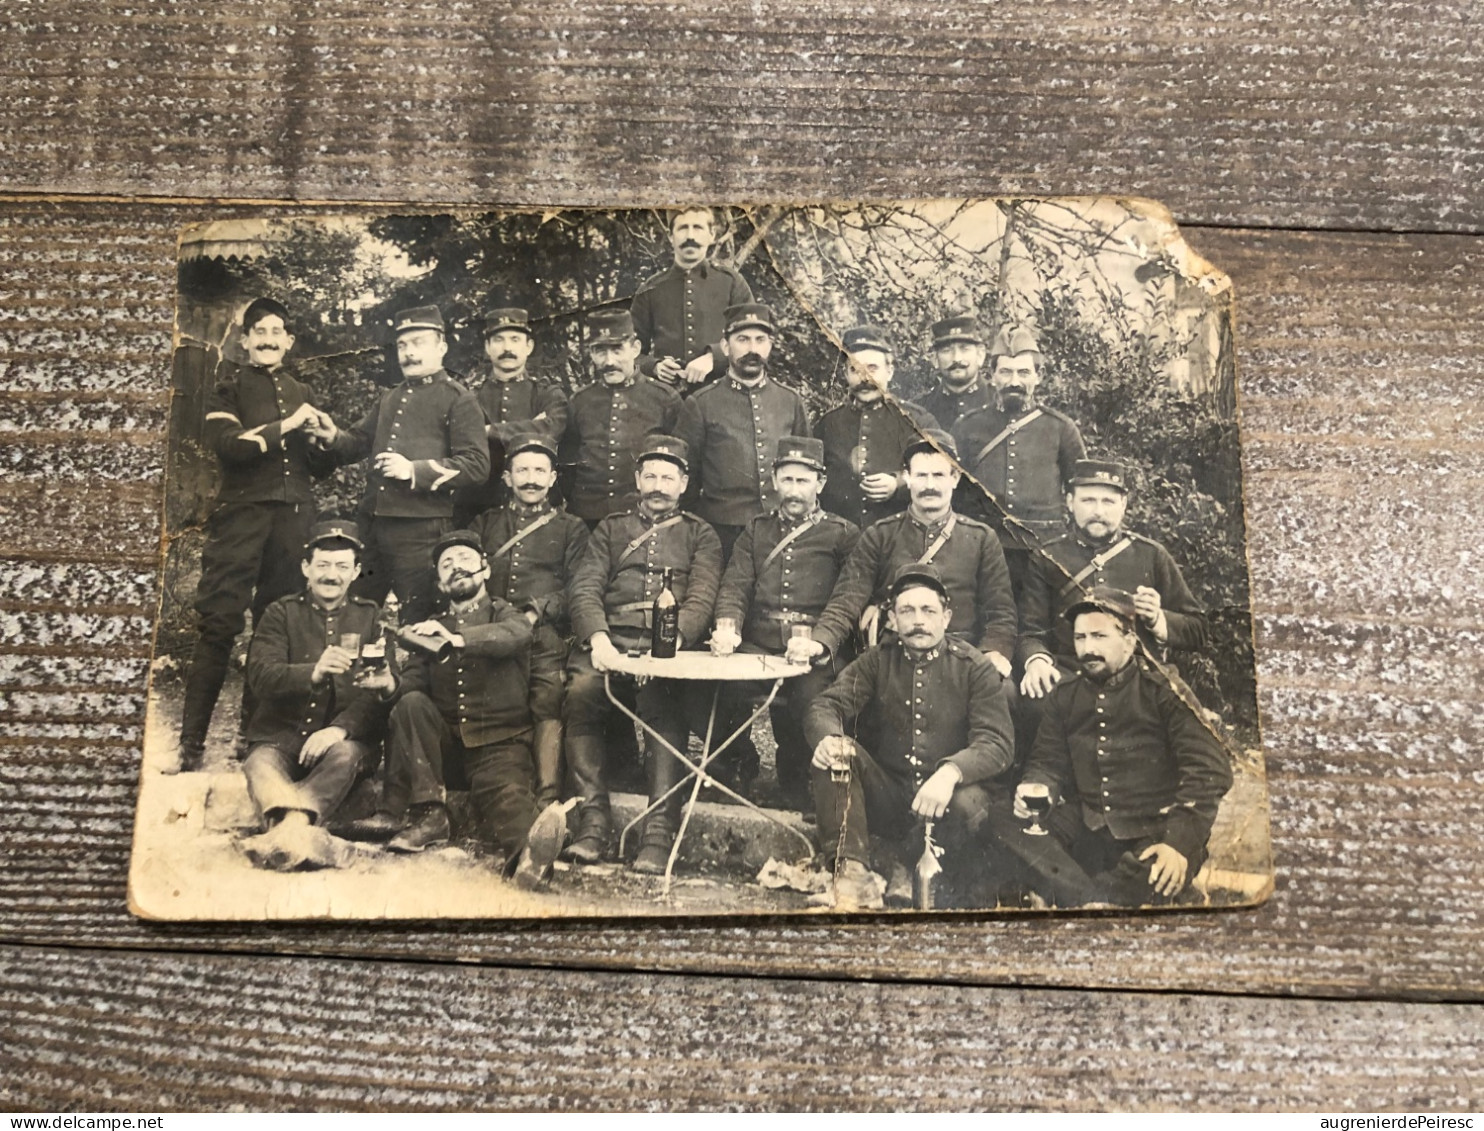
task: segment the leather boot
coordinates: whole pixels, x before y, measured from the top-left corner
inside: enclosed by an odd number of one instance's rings
[[[402,853],[417,853],[429,848],[441,847],[447,844],[451,833],[448,810],[442,803],[435,802],[413,806],[411,823],[387,844],[387,851]]]
[[[338,831],[344,839],[360,842],[383,843],[390,840],[405,829],[408,823],[405,818],[396,816],[386,811],[380,810],[370,816],[353,821]]]
[[[607,796],[599,799],[592,799],[582,802],[577,812],[576,832],[572,840],[561,853],[561,858],[577,864],[590,865],[600,863],[606,855],[611,837],[611,820]]]
[[[637,854],[631,866],[636,873],[648,875],[663,875],[667,868],[676,833],[676,825],[667,812],[661,809],[647,818]]]
[[[562,762],[563,724],[559,719],[537,721],[534,725],[533,750],[536,773],[536,785],[535,798],[538,812],[560,799],[564,770]]]

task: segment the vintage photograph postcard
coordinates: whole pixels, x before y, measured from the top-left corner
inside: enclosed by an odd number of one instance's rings
[[[1189,909],[1252,906],[1272,890],[1267,790],[1258,729],[1230,280],[1188,246],[1164,208],[1138,199],[1005,198],[864,204],[203,219],[182,232],[159,609],[129,892],[135,914],[165,920],[516,918]]]

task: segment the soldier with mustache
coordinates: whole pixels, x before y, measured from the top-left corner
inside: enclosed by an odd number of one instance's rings
[[[981,373],[986,357],[985,342],[975,318],[971,314],[944,319],[932,325],[934,366],[939,376],[939,385],[921,399],[921,406],[936,418],[940,427],[951,431],[958,420],[968,413],[985,407],[990,403],[992,394]]]
[[[711,208],[682,208],[671,216],[670,238],[674,254],[674,264],[643,282],[632,300],[630,313],[642,345],[641,372],[681,391],[714,379],[726,370],[727,359],[720,345],[727,308],[754,300],[748,282],[733,268],[709,261],[708,255],[716,239],[716,218]]]

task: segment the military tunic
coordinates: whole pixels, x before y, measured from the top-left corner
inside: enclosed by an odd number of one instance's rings
[[[936,419],[939,427],[950,431],[961,418],[970,412],[987,407],[992,402],[994,394],[991,386],[981,379],[962,392],[953,392],[940,382],[933,390],[920,399],[920,406]]]
[[[566,588],[587,546],[589,532],[584,522],[549,502],[530,509],[513,502],[477,517],[470,529],[480,537],[491,571],[487,586],[488,592],[520,609],[531,609],[538,614],[538,623],[549,625],[564,635],[568,626]],[[523,531],[535,526],[501,554],[497,552]]]
[[[1058,532],[1064,519],[1066,486],[1076,461],[1085,458],[1085,447],[1076,424],[1059,411],[1039,404],[1014,417],[993,403],[962,417],[951,430],[963,466],[991,496],[988,500],[971,483],[964,489],[975,504],[967,509],[997,529],[1006,548],[1034,549],[1040,539]],[[1035,412],[1041,413],[985,453],[983,449],[1016,422]]]
[[[993,531],[981,522],[950,512],[953,528],[932,560],[952,598],[952,617],[948,631],[986,652],[996,651],[1008,659],[1013,656],[1018,621],[1003,550]],[[881,520],[866,529],[848,560],[828,604],[818,621],[813,637],[835,651],[849,639],[868,604],[884,604],[892,577],[901,565],[919,561],[947,526],[947,521],[928,527],[907,512]]]
[[[571,512],[590,524],[638,503],[635,482],[636,456],[650,432],[673,434],[681,403],[679,395],[661,382],[641,377],[621,386],[612,386],[599,382],[582,389],[572,397],[568,426],[561,445],[561,463],[574,469],[574,486],[568,505]]]
[[[815,436],[824,442],[827,479],[819,505],[864,529],[876,521],[905,509],[908,501],[908,490],[901,485],[893,496],[880,502],[869,501],[861,492],[860,481],[863,476],[879,473],[899,475],[902,469],[902,453],[909,444],[920,438],[922,430],[938,428],[938,422],[914,402],[884,398],[864,405],[853,399],[823,415],[815,429]]]
[[[673,433],[688,444],[692,462],[691,488],[697,513],[712,525],[741,526],[756,515],[776,508],[778,501],[771,474],[771,464],[780,438],[810,435],[807,413],[800,395],[764,375],[759,382],[751,386],[728,375],[687,398],[681,410]]]
[[[539,434],[556,445],[565,431],[569,411],[567,395],[558,384],[522,376],[507,381],[494,377],[491,367],[487,364],[470,376],[481,379],[471,387],[484,415],[490,459],[490,472],[486,483],[460,490],[456,506],[456,516],[466,528],[472,517],[506,502],[508,493],[501,476],[506,464],[506,447],[514,437],[527,433]]]
[[[1199,650],[1207,644],[1207,617],[1188,588],[1176,563],[1162,544],[1141,535],[1122,532],[1105,544],[1093,544],[1074,528],[1045,544],[1028,572],[1023,594],[1023,632],[1017,648],[1022,664],[1038,653],[1049,653],[1068,667],[1076,663],[1072,629],[1061,614],[1100,585],[1132,593],[1142,585],[1158,591],[1167,622],[1167,640],[1161,643],[1141,620],[1137,631],[1149,656],[1163,663],[1169,650]],[[1093,561],[1126,538],[1129,544],[1074,586],[1070,582]]]
[[[724,331],[724,311],[730,306],[753,301],[751,287],[734,268],[706,261],[687,271],[674,264],[646,280],[632,299],[630,314],[643,349],[639,364],[641,373],[652,377],[658,360],[673,356],[682,366],[709,350],[713,357],[713,378],[725,373],[728,363],[718,348]]]

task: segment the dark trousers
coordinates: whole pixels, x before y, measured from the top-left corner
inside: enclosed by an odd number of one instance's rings
[[[335,812],[359,777],[374,768],[375,750],[371,745],[357,740],[347,739],[332,746],[310,767],[300,765],[298,752],[267,744],[255,745],[245,759],[244,770],[250,795],[265,821],[275,820],[291,809],[307,812],[313,824],[322,825]]]
[[[1155,892],[1148,882],[1152,861],[1139,861],[1139,854],[1159,841],[1154,836],[1120,840],[1106,828],[1088,829],[1079,802],[1057,804],[1041,823],[1049,835],[1031,836],[1024,831],[1029,823],[1014,816],[1009,803],[994,806],[986,823],[988,835],[1027,864],[1037,893],[1056,906],[1079,906],[1093,901],[1131,907],[1166,904],[1172,900]],[[1186,880],[1187,887],[1206,860],[1204,847],[1188,861]]]
[[[713,528],[716,533],[721,544],[723,569],[730,560],[733,548],[745,526],[741,525],[713,524]]]
[[[438,598],[432,551],[437,542],[451,527],[449,518],[411,518],[377,517],[364,521],[360,532],[365,545],[362,573],[353,589],[354,595],[383,604],[389,591],[395,591],[400,605],[400,624],[414,624],[433,617]]]
[[[534,768],[529,733],[492,744],[466,746],[441,715],[430,696],[416,690],[401,697],[391,712],[386,783],[381,809],[399,816],[410,806],[446,802],[446,786],[455,767],[467,782],[484,839],[496,845],[509,859],[520,853],[535,817]]]
[[[911,778],[889,773],[858,743],[847,784],[834,781],[829,770],[811,767],[821,846],[826,867],[832,869],[838,859],[854,860],[871,867],[871,838],[884,840],[890,863],[910,864],[922,851],[922,820],[910,811],[917,787]],[[989,792],[981,785],[959,785],[954,791],[947,812],[935,824],[934,839],[945,851],[941,862],[945,872],[959,880],[962,872],[984,858],[975,845],[989,809]]]
[[[195,605],[199,628],[185,685],[181,733],[182,747],[201,748],[228,669],[233,643],[245,626],[245,614],[250,607],[255,625],[270,603],[300,589],[304,583],[299,563],[315,517],[313,505],[265,502],[220,504],[208,519]],[[251,716],[252,696],[244,687],[243,722]]]

